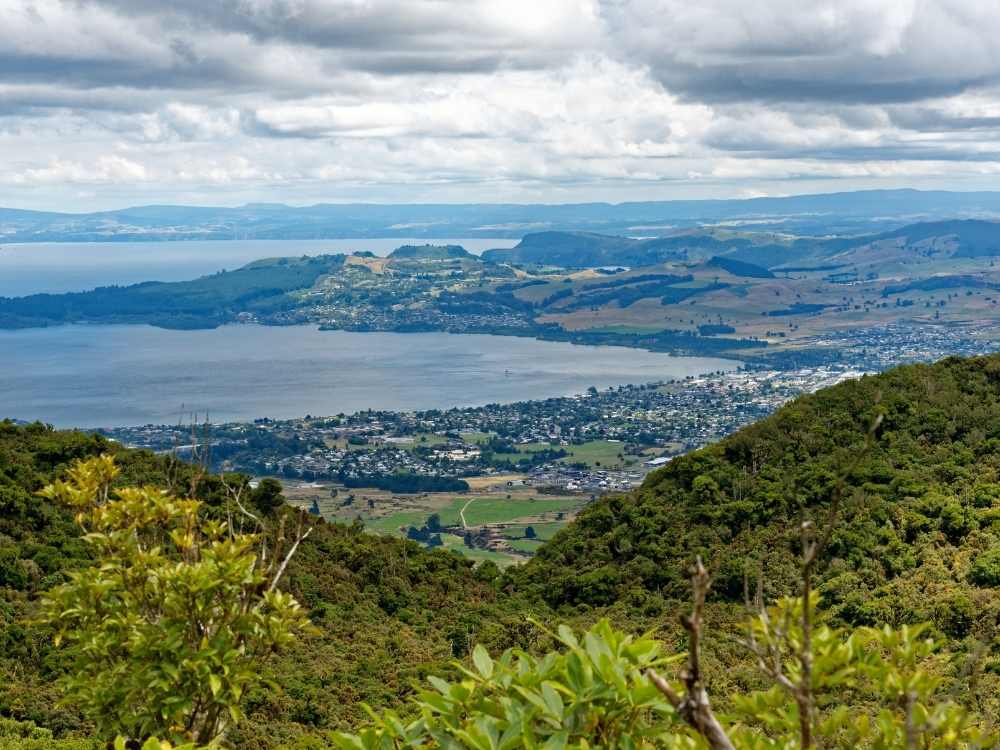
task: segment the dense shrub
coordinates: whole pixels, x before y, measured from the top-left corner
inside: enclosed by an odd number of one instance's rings
[[[979,587],[1000,587],[1000,547],[994,547],[978,556],[972,564],[969,574],[970,581]]]

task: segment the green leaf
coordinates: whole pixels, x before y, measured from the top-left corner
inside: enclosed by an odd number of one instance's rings
[[[336,746],[344,750],[365,750],[365,745],[358,736],[338,732],[332,735],[332,739]]]
[[[542,697],[549,712],[561,721],[564,714],[564,705],[560,696],[550,683],[546,682],[541,687]]]
[[[443,695],[448,695],[451,685],[446,681],[436,676],[431,675],[428,679],[429,683],[439,692]]]
[[[486,650],[481,644],[477,644],[473,652],[473,662],[476,668],[485,680],[492,677],[494,668],[493,661]]]
[[[579,647],[578,642],[572,629],[565,625],[559,625],[558,630],[558,637],[564,644],[570,648],[575,649]]]

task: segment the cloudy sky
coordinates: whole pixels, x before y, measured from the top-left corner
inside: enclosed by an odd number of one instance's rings
[[[0,0],[0,206],[84,210],[156,202],[234,205],[249,201],[554,202],[771,195],[873,187],[1000,189],[1000,17],[994,0],[377,0]]]

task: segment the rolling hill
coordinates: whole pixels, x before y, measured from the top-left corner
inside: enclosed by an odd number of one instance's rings
[[[679,261],[725,254],[755,246],[759,242],[770,243],[770,237],[764,234],[723,232],[715,230],[687,230],[664,237],[641,239],[580,232],[548,232],[527,234],[515,248],[490,250],[483,253],[483,259],[491,262],[557,266],[571,268],[581,268],[607,266],[647,266],[668,261]]]
[[[814,342],[886,325],[981,327],[1000,321],[1000,274],[992,244],[1000,224],[975,219],[910,225],[878,236],[812,238],[725,229],[687,230],[665,237],[641,240],[589,233],[546,232],[527,235],[516,248],[486,252],[480,259],[456,245],[415,245],[400,247],[386,259],[367,254],[270,259],[191,281],[102,288],[87,292],[0,299],[0,329],[77,323],[143,323],[172,328],[200,328],[238,322],[284,325],[302,323],[347,330],[476,332],[639,347],[682,354],[710,354],[762,361],[779,357],[823,359],[837,354]]]
[[[410,245],[405,245],[396,249],[388,256],[392,259],[412,259],[433,260],[456,259],[470,259],[475,257],[460,246],[454,245],[439,246],[431,245],[414,246]]]
[[[643,266],[672,261],[694,261],[718,258],[779,270],[867,262],[881,250],[890,249],[898,257],[907,258],[918,255],[928,258],[973,258],[1000,255],[1000,222],[967,219],[911,224],[884,233],[833,237],[794,236],[784,233],[709,228],[675,232],[663,237],[643,239],[575,232],[548,232],[527,234],[515,248],[485,251],[483,257],[489,261],[566,267]]]
[[[346,255],[282,258],[257,261],[233,271],[225,271],[190,281],[180,282],[149,282],[123,287],[105,287],[86,292],[59,294],[39,294],[17,298],[0,298],[0,328],[20,328],[79,322],[116,323],[147,323],[167,328],[211,328],[231,321],[242,312],[258,314],[286,309],[293,304],[286,296],[289,291],[311,287],[321,277],[343,267]]]

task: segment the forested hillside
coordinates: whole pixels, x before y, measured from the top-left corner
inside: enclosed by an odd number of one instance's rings
[[[545,648],[553,641],[526,618],[588,625],[605,615],[630,632],[651,629],[682,651],[677,617],[690,600],[689,564],[702,554],[715,579],[706,612],[705,668],[719,707],[759,684],[750,659],[730,638],[743,616],[744,579],[762,578],[766,599],[796,592],[801,521],[825,522],[832,497],[844,498],[817,571],[821,610],[831,622],[851,626],[926,622],[947,647],[933,659],[934,670],[951,693],[985,715],[996,714],[1000,692],[1000,652],[996,629],[1000,608],[1000,361],[998,356],[900,368],[803,397],[770,417],[710,447],[674,460],[633,493],[599,500],[540,550],[533,561],[500,577],[492,565],[474,569],[463,558],[403,541],[368,536],[358,528],[323,523],[304,544],[284,584],[308,609],[319,634],[307,637],[265,667],[275,687],[256,690],[245,699],[249,720],[227,739],[238,748],[327,747],[328,731],[355,726],[364,719],[359,700],[378,708],[400,706],[427,674],[448,674],[452,658],[467,658],[476,643],[495,654],[506,647]],[[85,564],[87,553],[68,515],[33,494],[75,459],[111,450],[119,457],[123,483],[152,483],[185,489],[193,470],[147,453],[124,450],[99,438],[0,422],[0,695],[0,717],[36,722],[62,736],[89,731],[73,711],[55,707],[54,677],[64,668],[43,627],[26,623],[41,592],[61,581],[64,570]],[[281,514],[279,487],[266,481],[249,496],[260,513]],[[196,493],[218,509],[223,489],[219,478],[205,477]]]
[[[230,321],[240,313],[261,314],[283,310],[293,306],[293,301],[286,296],[289,291],[310,287],[320,276],[343,268],[344,255],[330,255],[313,257],[268,259],[254,262],[233,271],[223,271],[191,281],[175,282],[146,282],[129,286],[104,287],[84,292],[61,294],[38,294],[17,298],[0,298],[0,329],[44,326],[85,321],[103,323],[147,323],[167,328],[211,328]]]
[[[832,258],[845,265],[848,256],[852,262],[861,262],[881,244],[889,244],[908,257],[918,255],[915,251],[955,258],[991,257],[1000,253],[997,222],[969,219],[908,224],[888,232],[835,236],[793,236],[786,232],[720,230],[715,227],[677,230],[664,236],[642,239],[593,233],[552,231],[527,234],[516,247],[486,251],[482,257],[492,262],[588,267],[607,265],[647,266],[668,261],[688,260],[695,261],[718,257],[733,262],[751,263],[770,270],[830,263]]]
[[[715,572],[715,594],[729,601],[742,600],[744,572],[753,579],[761,568],[771,590],[783,593],[796,575],[797,526],[804,519],[820,520],[842,477],[845,501],[828,550],[821,591],[825,605],[848,624],[933,622],[939,631],[956,640],[987,632],[996,625],[1000,579],[1000,355],[903,367],[804,396],[773,415],[711,446],[677,459],[650,476],[638,492],[596,501],[511,578],[511,586],[540,597],[559,611],[610,606],[659,611],[667,601],[686,595],[685,564],[700,553]],[[865,431],[877,414],[884,415],[870,449],[865,447]],[[1000,672],[1000,651],[994,651],[988,668]]]

